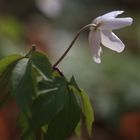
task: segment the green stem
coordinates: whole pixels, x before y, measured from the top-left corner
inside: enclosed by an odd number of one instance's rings
[[[57,61],[53,66],[54,67],[56,67],[64,58],[70,50],[77,39],[81,33],[82,32],[90,28],[90,27],[94,27],[95,29],[96,25],[94,24],[89,24],[83,27],[78,31],[76,35],[72,41],[69,46],[63,54]]]

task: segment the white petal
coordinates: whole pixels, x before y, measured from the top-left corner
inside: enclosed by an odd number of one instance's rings
[[[91,48],[91,50],[93,54],[93,60],[97,63],[101,63],[100,54],[102,50],[100,44],[101,39],[100,32],[101,31],[95,30],[91,30],[89,33],[89,44]]]
[[[102,18],[114,18],[123,13],[125,11],[114,11],[107,13],[103,15],[102,14]]]
[[[114,11],[107,13],[94,19],[92,22],[92,23],[97,24],[98,24],[103,20],[107,18],[114,18],[123,13],[125,11]]]
[[[122,52],[123,51],[125,46],[121,40],[112,32],[107,30],[105,30],[101,32],[101,43],[106,47],[114,51],[118,52]]]
[[[102,21],[100,23],[99,29],[104,30],[109,30],[123,28],[123,27],[131,25],[133,21],[133,19],[129,17],[125,18],[110,18],[102,19]]]

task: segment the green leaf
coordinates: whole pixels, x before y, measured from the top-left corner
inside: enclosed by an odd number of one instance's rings
[[[6,57],[1,60],[0,61],[0,74],[2,74],[11,64],[12,66],[14,62],[15,63],[22,58],[24,57],[21,55],[11,55],[7,57]]]
[[[73,95],[72,91],[69,90],[69,97],[66,104],[62,110],[57,114],[53,120],[49,123],[47,133],[45,136],[45,140],[66,140],[66,138],[67,138],[71,135],[78,123],[80,119],[81,115],[81,111],[78,104],[77,103],[77,102],[74,95]]]
[[[56,88],[56,83],[55,85],[54,81],[47,81],[43,79],[44,80],[39,81],[38,84],[38,89],[41,93],[41,91],[45,91],[45,93],[47,89],[51,89]]]
[[[75,129],[76,137],[77,135],[80,139],[81,134],[81,130],[82,124],[81,120],[80,120],[77,125]]]
[[[89,136],[91,136],[92,132],[92,125],[94,121],[94,115],[92,106],[90,102],[90,100],[88,96],[83,90],[80,92],[75,88],[75,87],[71,86],[70,87],[77,96],[78,93],[81,98],[82,107],[82,111],[84,115],[86,120],[86,124]]]
[[[10,78],[12,70],[16,64],[22,57],[21,55],[12,55],[10,56],[9,56],[5,58],[0,61],[0,108],[4,106],[2,105],[4,105],[11,99],[10,88]]]
[[[35,140],[35,135],[33,131],[33,129],[31,129],[29,120],[27,118],[23,112],[19,114],[17,121],[17,126],[19,127],[21,131],[20,136],[21,136],[21,140]]]
[[[22,110],[22,111],[26,112],[27,115],[30,115],[28,114],[29,108],[29,104],[31,103],[32,97],[35,93],[35,90],[33,85],[32,72],[32,67],[30,62],[28,58],[24,58],[18,62],[13,70],[11,78],[12,86],[12,96],[13,94],[16,98],[17,103],[18,103]]]
[[[47,78],[51,79],[52,78],[52,74],[53,72],[51,64],[46,56],[46,55],[43,54],[39,52],[33,52],[31,58],[31,60],[36,69],[38,69],[43,76],[45,76],[45,78]]]
[[[21,140],[36,140],[36,136],[35,136],[34,132],[33,132],[30,130],[28,130],[25,134],[21,136]]]
[[[82,90],[81,91],[77,84],[73,76],[70,81],[70,86],[68,86],[72,89],[76,96],[79,96],[81,98],[80,105],[82,106],[82,110],[86,120],[86,124],[89,136],[91,136],[92,132],[92,125],[94,121],[94,115],[92,106],[90,102],[89,96]]]
[[[47,80],[44,86],[44,93],[40,94],[35,100],[33,103],[32,109],[33,113],[33,121],[34,123],[37,127],[45,124],[50,122],[53,118],[64,106],[67,100],[68,96],[67,84],[65,80],[64,80],[62,76],[61,78],[53,83],[52,84],[50,90],[48,87],[49,84],[47,84]]]
[[[81,90],[76,82],[75,78],[74,77],[73,75],[70,80],[70,84],[73,85],[80,93]]]
[[[10,79],[11,69],[7,69],[7,70],[3,72],[0,76],[0,108],[3,107],[4,104],[8,102],[11,97],[10,92]]]
[[[88,129],[89,136],[91,136],[92,132],[92,126],[94,119],[93,110],[92,106],[90,102],[89,96],[82,90],[81,93],[80,93],[83,104],[83,112],[85,116],[87,129]]]

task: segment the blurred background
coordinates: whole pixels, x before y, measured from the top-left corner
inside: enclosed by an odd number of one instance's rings
[[[70,139],[73,140],[140,140],[140,61],[140,0],[70,0],[4,0],[0,0],[0,59],[10,54],[20,53],[24,53],[28,51],[32,44],[36,44],[37,49],[47,54],[52,63],[54,64],[68,46],[76,33],[79,29],[87,24],[91,23],[94,18],[108,12],[115,10],[125,10],[124,17],[130,16],[134,18],[134,22],[132,26],[119,30],[115,31],[118,37],[123,41],[126,46],[125,51],[120,54],[114,52],[103,47],[102,62],[99,66],[93,62],[88,42],[88,32],[83,33],[77,41],[69,53],[59,66],[62,72],[69,78],[74,75],[81,88],[82,88],[89,94],[94,109],[95,117],[95,121],[93,127],[93,134],[92,138],[88,138],[86,132],[83,127],[83,133],[81,138],[79,139],[74,136]],[[19,140],[15,124],[16,113],[18,112],[14,101],[0,111],[0,140]]]

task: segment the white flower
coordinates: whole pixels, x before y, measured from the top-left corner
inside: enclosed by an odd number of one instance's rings
[[[102,51],[101,44],[106,47],[112,50],[117,52],[121,52],[123,51],[125,46],[121,40],[112,32],[112,30],[121,28],[127,26],[131,25],[133,21],[133,19],[129,17],[121,18],[116,18],[118,15],[123,13],[125,11],[113,11],[96,18],[97,19],[93,20],[92,24],[95,24],[96,26],[95,28],[93,27],[90,28],[89,39],[89,43],[91,47],[91,49],[93,53],[93,60],[97,63],[101,63],[100,55]]]

